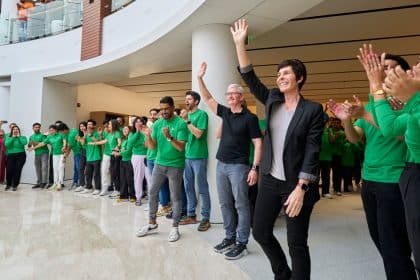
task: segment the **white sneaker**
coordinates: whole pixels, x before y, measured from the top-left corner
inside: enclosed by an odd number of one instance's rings
[[[75,192],[80,192],[84,190],[84,187],[82,186],[77,187],[74,191]]]
[[[61,191],[62,187],[61,188],[61,184],[58,184],[55,189],[57,191]]]
[[[98,190],[94,190],[92,193],[92,195],[99,195],[100,193],[100,191]]]
[[[333,196],[331,194],[327,193],[328,194],[323,194],[322,197],[329,199],[333,199]]]
[[[179,240],[180,236],[179,232],[178,227],[172,227],[172,228],[169,235],[168,240],[170,242],[175,242]]]
[[[54,184],[51,186],[46,190],[51,191],[52,191],[56,189],[58,187],[56,186],[58,185]]]
[[[108,196],[111,198],[118,198],[120,194],[118,191],[114,191]]]
[[[157,230],[158,224],[149,224],[142,227],[136,232],[136,236],[138,237],[142,237],[145,236],[150,233],[158,231]]]
[[[99,195],[102,196],[106,196],[108,193],[108,191],[106,190],[104,190],[100,192]]]
[[[338,196],[342,196],[342,193],[340,192],[336,192],[337,197]]]
[[[92,193],[94,191],[91,189],[85,189],[79,193],[84,194]]]

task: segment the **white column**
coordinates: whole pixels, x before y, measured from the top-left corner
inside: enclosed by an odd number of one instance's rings
[[[9,118],[9,109],[10,103],[9,105],[10,99],[10,87],[8,86],[0,86],[0,120],[8,120]],[[5,128],[4,126],[3,129]]]
[[[240,79],[236,68],[238,63],[229,27],[229,25],[223,24],[212,24],[199,27],[192,33],[192,90],[199,91],[196,74],[203,61],[207,62],[207,71],[204,79],[209,90],[217,101],[222,104],[226,104],[225,93],[229,84],[235,83],[239,83]],[[207,112],[209,116],[208,143],[209,152],[208,169],[208,178],[212,207],[211,218],[212,222],[222,222],[221,214],[217,192],[216,179],[216,161],[215,157],[218,148],[219,142],[215,137],[215,131],[221,122],[219,118],[209,110],[205,103],[201,102],[200,107]]]
[[[76,92],[74,86],[66,83],[44,79],[42,74],[37,72],[28,72],[24,73],[14,73],[11,78],[9,117],[8,121],[17,123],[21,130],[22,135],[28,137],[33,133],[32,124],[39,121],[42,125],[42,131],[47,131],[50,124],[57,120],[62,120],[70,127],[75,126],[76,116]],[[28,152],[26,162],[22,174],[21,183],[36,183],[36,176],[33,163],[34,159],[34,152]],[[66,165],[66,179],[71,178],[73,173],[72,162],[70,159]]]

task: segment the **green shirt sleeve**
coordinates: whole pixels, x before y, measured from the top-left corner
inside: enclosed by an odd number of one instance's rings
[[[197,128],[201,130],[206,130],[208,126],[208,115],[204,113],[203,113],[198,120],[196,127]]]
[[[390,137],[403,136],[407,128],[408,114],[404,113],[398,116],[392,109],[387,100],[379,100],[374,103],[374,110],[376,113],[377,118],[377,122],[380,128],[381,133],[386,137]]]

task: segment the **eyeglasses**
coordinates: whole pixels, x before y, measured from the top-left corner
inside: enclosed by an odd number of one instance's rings
[[[237,94],[237,95],[241,95],[243,93],[237,92],[226,92],[225,95],[226,96]]]

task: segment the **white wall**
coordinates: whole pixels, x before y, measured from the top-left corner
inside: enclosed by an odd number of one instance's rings
[[[46,125],[54,123],[56,120],[60,120],[67,124],[70,127],[75,127],[76,123],[77,87],[71,84],[49,79],[44,79],[43,87],[42,108],[42,123]]]
[[[10,104],[9,105],[10,99],[10,87],[6,86],[0,86],[0,120],[8,120],[9,116],[9,112]]]
[[[145,98],[145,96],[140,93],[124,90],[113,86],[101,83],[96,84],[82,85],[77,88],[77,102],[81,103],[81,107],[77,109],[77,121],[87,120],[90,116],[90,112],[95,111],[106,111],[131,115],[149,116],[148,112],[150,108],[159,106],[159,98]]]

